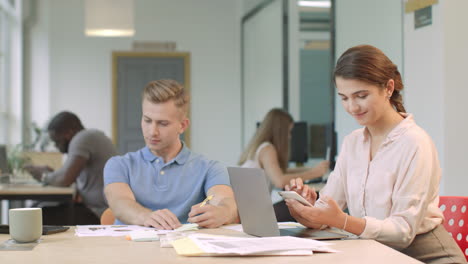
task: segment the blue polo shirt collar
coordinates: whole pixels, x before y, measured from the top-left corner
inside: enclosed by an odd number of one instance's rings
[[[182,140],[182,145],[183,145],[182,149],[173,160],[169,161],[168,163],[176,162],[179,164],[184,164],[188,159],[190,155],[190,151],[186,145]],[[162,161],[162,158],[153,154],[147,146],[146,146],[142,149],[143,159],[149,162],[153,162],[157,159],[161,159]]]

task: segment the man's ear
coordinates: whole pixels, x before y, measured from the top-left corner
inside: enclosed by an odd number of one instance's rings
[[[179,132],[179,134],[185,133],[184,132],[188,127],[190,124],[190,120],[188,118],[184,117],[181,122],[181,128]]]

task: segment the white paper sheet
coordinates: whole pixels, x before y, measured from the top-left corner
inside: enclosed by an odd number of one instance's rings
[[[232,237],[220,237],[208,236],[201,234],[193,234],[188,236],[191,239],[195,242],[200,249],[207,253],[218,254],[229,254],[250,255],[254,254],[261,255],[268,255],[274,252],[281,252],[284,254],[292,253],[295,251],[305,251],[311,254],[313,251],[328,252],[338,252],[328,246],[331,244],[325,242],[309,239],[299,238],[287,236],[279,237],[246,238]]]
[[[75,235],[80,237],[93,236],[123,236],[128,235],[131,231],[152,230],[156,230],[153,228],[146,227],[135,225],[77,225],[75,231]]]
[[[128,235],[132,232],[139,231],[150,231],[154,232],[155,230],[158,235],[174,232],[187,231],[195,230],[199,229],[192,224],[186,224],[175,230],[158,230],[154,228],[150,227],[146,227],[137,225],[77,225],[75,231],[75,235],[80,237],[95,236],[124,236]]]

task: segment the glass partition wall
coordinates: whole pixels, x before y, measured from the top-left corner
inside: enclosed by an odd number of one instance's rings
[[[264,0],[260,2],[243,16],[241,28],[242,72],[242,147],[244,149],[255,132],[256,125],[271,108],[278,107],[287,110],[295,117],[296,121],[303,121],[307,123],[307,137],[306,142],[308,156],[313,159],[324,159],[328,147],[330,147],[332,160],[335,155],[334,110],[334,87],[331,81],[332,70],[334,65],[334,19],[333,1]],[[289,59],[298,53],[298,61]],[[297,82],[290,81],[298,77]],[[295,25],[299,28],[290,29]]]

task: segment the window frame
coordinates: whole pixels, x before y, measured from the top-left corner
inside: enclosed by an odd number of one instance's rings
[[[10,145],[21,141],[21,136],[12,136],[15,135],[22,135],[22,128],[21,119],[23,106],[22,103],[22,39],[21,0],[0,0],[0,144],[6,144]]]

